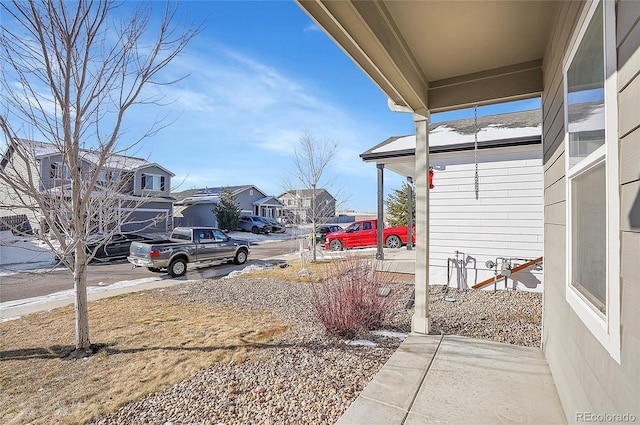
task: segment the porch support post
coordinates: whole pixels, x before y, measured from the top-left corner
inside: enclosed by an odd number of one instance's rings
[[[380,260],[384,260],[383,243],[383,230],[384,216],[383,201],[384,179],[384,164],[379,164],[378,162],[377,167],[377,244],[376,259]]]
[[[416,250],[415,273],[415,296],[414,313],[412,319],[412,333],[428,334],[430,329],[429,311],[428,307],[429,297],[429,188],[428,127],[430,115],[428,110],[414,112],[414,119],[416,130],[416,147],[415,151],[416,165],[415,175],[416,189]]]
[[[406,244],[407,250],[413,250],[413,185],[413,181],[411,177],[407,177],[407,209],[408,221],[407,226],[408,224],[407,245]]]

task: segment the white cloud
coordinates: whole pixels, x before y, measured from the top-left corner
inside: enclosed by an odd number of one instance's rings
[[[314,32],[321,31],[321,29],[315,24],[309,24],[308,26],[304,28],[304,32]]]

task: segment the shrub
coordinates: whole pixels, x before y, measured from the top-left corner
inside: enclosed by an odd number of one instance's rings
[[[225,230],[232,231],[236,229],[241,214],[241,210],[235,197],[232,190],[229,188],[225,188],[220,196],[220,201],[214,205],[212,211],[216,217],[218,227]]]
[[[312,296],[312,302],[318,319],[329,334],[343,337],[352,338],[362,332],[378,328],[382,325],[384,319],[390,310],[393,300],[392,296],[380,296],[381,288],[388,287],[395,283],[391,272],[377,270],[376,260],[348,254],[343,260],[334,261],[327,266],[325,276],[320,283],[313,285]]]

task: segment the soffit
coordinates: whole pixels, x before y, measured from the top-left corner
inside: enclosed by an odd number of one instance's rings
[[[453,109],[469,103],[486,103],[536,95],[542,90],[541,63],[549,38],[555,10],[555,2],[521,0],[499,1],[358,1],[298,0],[298,3],[363,70],[394,103],[418,111],[422,109],[440,110]]]

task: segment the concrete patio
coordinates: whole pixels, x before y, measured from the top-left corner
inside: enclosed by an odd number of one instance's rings
[[[565,418],[551,374],[541,349],[511,345],[451,335],[425,335],[411,334],[402,344],[336,424],[342,425],[355,424],[407,424],[566,424]]]
[[[338,425],[361,424],[468,424],[566,424],[566,419],[546,360],[541,349],[500,343],[452,335],[431,335],[411,334],[403,343],[340,419]],[[386,250],[380,268],[398,273],[415,274],[415,250],[404,249]]]

